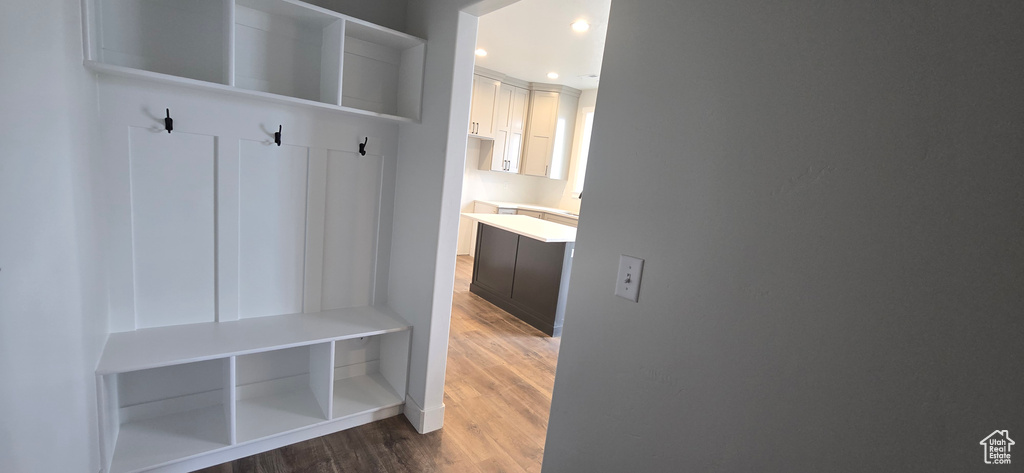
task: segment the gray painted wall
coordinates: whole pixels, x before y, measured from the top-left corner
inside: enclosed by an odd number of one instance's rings
[[[996,429],[1008,429],[1019,445],[1024,433],[1024,150],[1024,6],[1018,2],[896,1],[846,2],[727,0],[615,0],[612,5],[587,183],[544,460],[545,472],[690,471],[694,472],[983,471],[981,439]],[[647,259],[638,305],[612,296],[618,254]]]

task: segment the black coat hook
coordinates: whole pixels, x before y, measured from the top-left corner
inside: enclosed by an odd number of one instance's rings
[[[365,137],[364,142],[359,144],[359,153],[362,157],[366,155],[365,145],[366,146],[368,142],[368,137]]]
[[[170,133],[173,129],[173,120],[170,116],[169,109],[170,108],[166,109],[165,128],[168,133]]]
[[[277,146],[281,146],[282,138],[282,132],[283,126],[279,124],[279,129],[274,135],[274,139]]]

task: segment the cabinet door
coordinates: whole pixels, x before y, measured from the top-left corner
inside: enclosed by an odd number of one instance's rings
[[[473,282],[503,296],[511,296],[513,279],[516,266],[516,259],[519,236],[513,233],[483,224],[478,224],[478,236],[475,260]]]
[[[471,111],[470,134],[494,138],[496,119],[495,115],[501,82],[475,74]]]
[[[551,318],[545,322],[553,324],[557,308],[565,247],[565,243],[547,243],[522,236],[519,240],[517,255],[515,261],[514,288],[511,296],[513,301],[541,316]]]
[[[528,216],[535,218],[540,219],[544,216],[543,212],[536,211],[523,209],[518,209],[516,213],[519,215],[523,215]]]
[[[529,175],[547,177],[549,173],[549,167],[555,138],[559,96],[557,92],[539,91],[533,91],[530,106],[528,139],[526,145],[526,151],[522,167],[523,173]]]
[[[506,171],[515,173],[519,172],[522,153],[522,145],[525,134],[526,116],[528,108],[529,98],[529,91],[521,88],[514,88],[511,99],[511,109],[507,142],[505,150]]]
[[[490,166],[490,170],[497,171],[508,171],[506,153],[512,116],[512,109],[514,93],[515,88],[506,84],[501,84],[499,91],[496,113],[495,112],[496,121],[493,145]]]
[[[578,220],[553,214],[545,213],[543,217],[544,220],[552,221],[552,222],[568,226],[574,227],[578,227]]]

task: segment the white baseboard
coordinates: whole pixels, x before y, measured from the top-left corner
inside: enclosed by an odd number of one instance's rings
[[[443,427],[444,411],[445,407],[443,403],[440,406],[426,410],[420,407],[412,398],[407,395],[405,404],[404,413],[406,417],[419,433],[423,434],[438,430]]]

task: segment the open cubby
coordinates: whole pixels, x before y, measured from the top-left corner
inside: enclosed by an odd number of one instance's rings
[[[341,34],[344,27],[344,19],[280,0],[237,0],[235,8],[235,87],[338,105],[341,69]]]
[[[406,117],[419,117],[420,95],[419,85],[422,80],[425,46],[422,41],[412,37],[355,22],[347,22],[344,33],[344,61],[341,105],[353,108]]]
[[[97,37],[96,53],[102,63],[227,85],[230,79],[228,70],[229,42],[228,18],[230,14],[230,6],[227,1],[189,0],[96,0],[98,11],[96,16],[100,31]]]
[[[240,443],[298,429],[330,420],[330,370],[332,343],[328,342],[318,344],[244,355],[237,357],[237,377],[236,426],[237,438]]]
[[[96,22],[86,22],[91,40],[86,65],[100,72],[207,89],[268,100],[313,106],[403,121],[418,120],[420,115],[425,48],[424,40],[296,0],[93,0]]]
[[[147,469],[187,457],[223,448],[232,444],[231,357],[99,376],[100,402],[103,413],[105,462],[110,472],[132,472]]]
[[[409,330],[376,336],[335,342],[333,397],[333,419],[340,419],[388,407],[400,405],[404,402],[403,394],[406,389],[407,364],[409,345]]]

